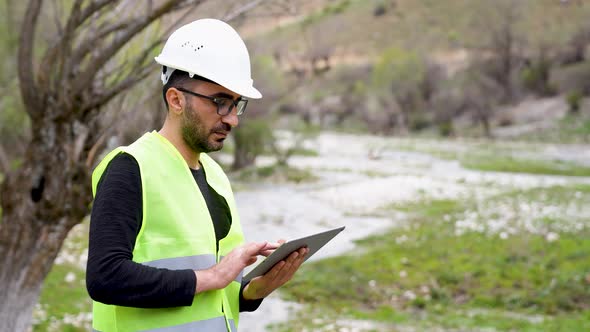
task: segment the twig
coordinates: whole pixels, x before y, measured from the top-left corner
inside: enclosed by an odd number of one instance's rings
[[[25,105],[25,109],[32,118],[37,118],[42,110],[41,104],[43,100],[37,91],[37,86],[34,80],[33,61],[33,49],[36,27],[43,1],[41,0],[30,0],[28,4],[22,26],[19,40],[18,59],[18,73],[20,84],[21,95]]]
[[[9,170],[9,163],[7,155],[2,144],[0,144],[0,173],[6,174]]]
[[[138,33],[154,21],[169,12],[175,9],[182,4],[177,1],[169,0],[144,17],[143,15],[129,25],[129,28],[120,33],[106,49],[102,49],[96,58],[93,58],[85,69],[77,78],[73,87],[75,94],[87,88],[94,78],[99,69],[131,39]]]
[[[266,1],[264,0],[253,0],[241,6],[236,10],[230,13],[225,15],[222,19],[222,20],[227,22],[233,20],[258,6],[261,2]]]

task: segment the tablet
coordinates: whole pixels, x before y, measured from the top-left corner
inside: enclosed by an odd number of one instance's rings
[[[243,277],[243,281],[247,282],[256,277],[263,275],[271,269],[276,264],[282,260],[286,259],[288,255],[302,247],[307,247],[309,251],[305,257],[304,261],[311,257],[316,252],[345,228],[345,226],[341,227],[319,233],[293,240],[287,242],[279,247],[270,255],[245,276]]]

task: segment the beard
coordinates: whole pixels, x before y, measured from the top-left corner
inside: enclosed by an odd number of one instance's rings
[[[223,143],[224,139],[215,140],[210,138],[212,133],[219,131],[229,132],[232,128],[225,123],[221,123],[217,126],[209,130],[204,126],[201,116],[198,113],[191,105],[188,104],[183,115],[181,126],[182,137],[185,142],[194,152],[198,153],[202,152],[206,153],[210,152],[217,151],[223,148]]]

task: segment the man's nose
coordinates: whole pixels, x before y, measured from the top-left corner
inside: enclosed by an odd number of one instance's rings
[[[239,121],[236,109],[234,108],[230,113],[226,115],[221,117],[221,120],[222,122],[227,124],[232,127],[232,128],[237,126],[239,122]]]

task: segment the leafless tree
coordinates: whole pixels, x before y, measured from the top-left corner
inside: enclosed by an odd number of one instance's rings
[[[503,92],[503,87],[498,84],[498,82],[475,70],[471,73],[468,85],[464,88],[464,101],[463,108],[469,113],[476,123],[482,124],[483,133],[488,139],[492,137],[490,122],[495,110],[502,100]]]
[[[434,120],[439,130],[439,133],[444,136],[455,136],[455,129],[453,125],[453,119],[463,113],[466,105],[464,95],[459,89],[448,88],[439,91],[432,97],[431,104],[434,111]]]
[[[519,32],[518,25],[522,18],[524,4],[510,0],[499,0],[492,3],[482,3],[481,9],[487,8],[489,15],[477,18],[476,24],[480,29],[484,40],[478,53],[479,57],[471,62],[468,69],[463,91],[464,100],[459,109],[463,112],[469,112],[472,118],[483,127],[484,135],[491,137],[490,120],[493,114],[494,109],[499,105],[513,102],[518,95],[520,86],[516,85],[518,76],[525,63],[522,55],[525,42]]]
[[[584,26],[580,27],[578,31],[573,35],[569,43],[570,56],[564,64],[568,64],[580,62],[585,61],[587,56],[586,50],[590,44],[590,24],[585,24]]]
[[[542,96],[550,96],[555,94],[556,90],[550,80],[554,62],[550,55],[551,46],[541,42],[524,63],[523,74],[523,79],[524,87],[533,92]]]
[[[31,132],[22,161],[22,166],[15,170],[4,169],[5,177],[0,186],[1,219],[0,224],[0,321],[0,331],[26,331],[30,324],[32,309],[38,298],[42,282],[48,273],[69,230],[83,219],[91,202],[91,167],[95,162],[106,137],[107,124],[100,118],[106,104],[132,87],[154,70],[150,57],[170,30],[153,30],[157,36],[138,41],[135,37],[152,28],[152,24],[168,14],[176,13],[173,21],[178,21],[206,0],[151,0],[147,1],[113,0],[72,0],[71,7],[59,8],[64,3],[55,1],[45,5],[43,0],[29,0],[24,12],[18,44],[18,75],[20,91],[26,113],[30,119]],[[40,30],[39,21],[43,10],[43,20],[48,13],[55,13],[56,33]],[[40,35],[50,43],[44,50],[35,37]],[[41,49],[44,54],[34,54]]]
[[[512,102],[516,96],[516,90],[515,81],[516,73],[522,68],[523,64],[522,58],[519,54],[522,50],[524,42],[518,31],[518,24],[522,18],[523,7],[521,3],[508,0],[500,0],[494,3],[495,13],[491,14],[487,20],[483,20],[481,25],[482,31],[488,32],[489,38],[487,48],[489,56],[485,62],[485,73],[488,77],[496,82],[504,90],[503,102]]]

